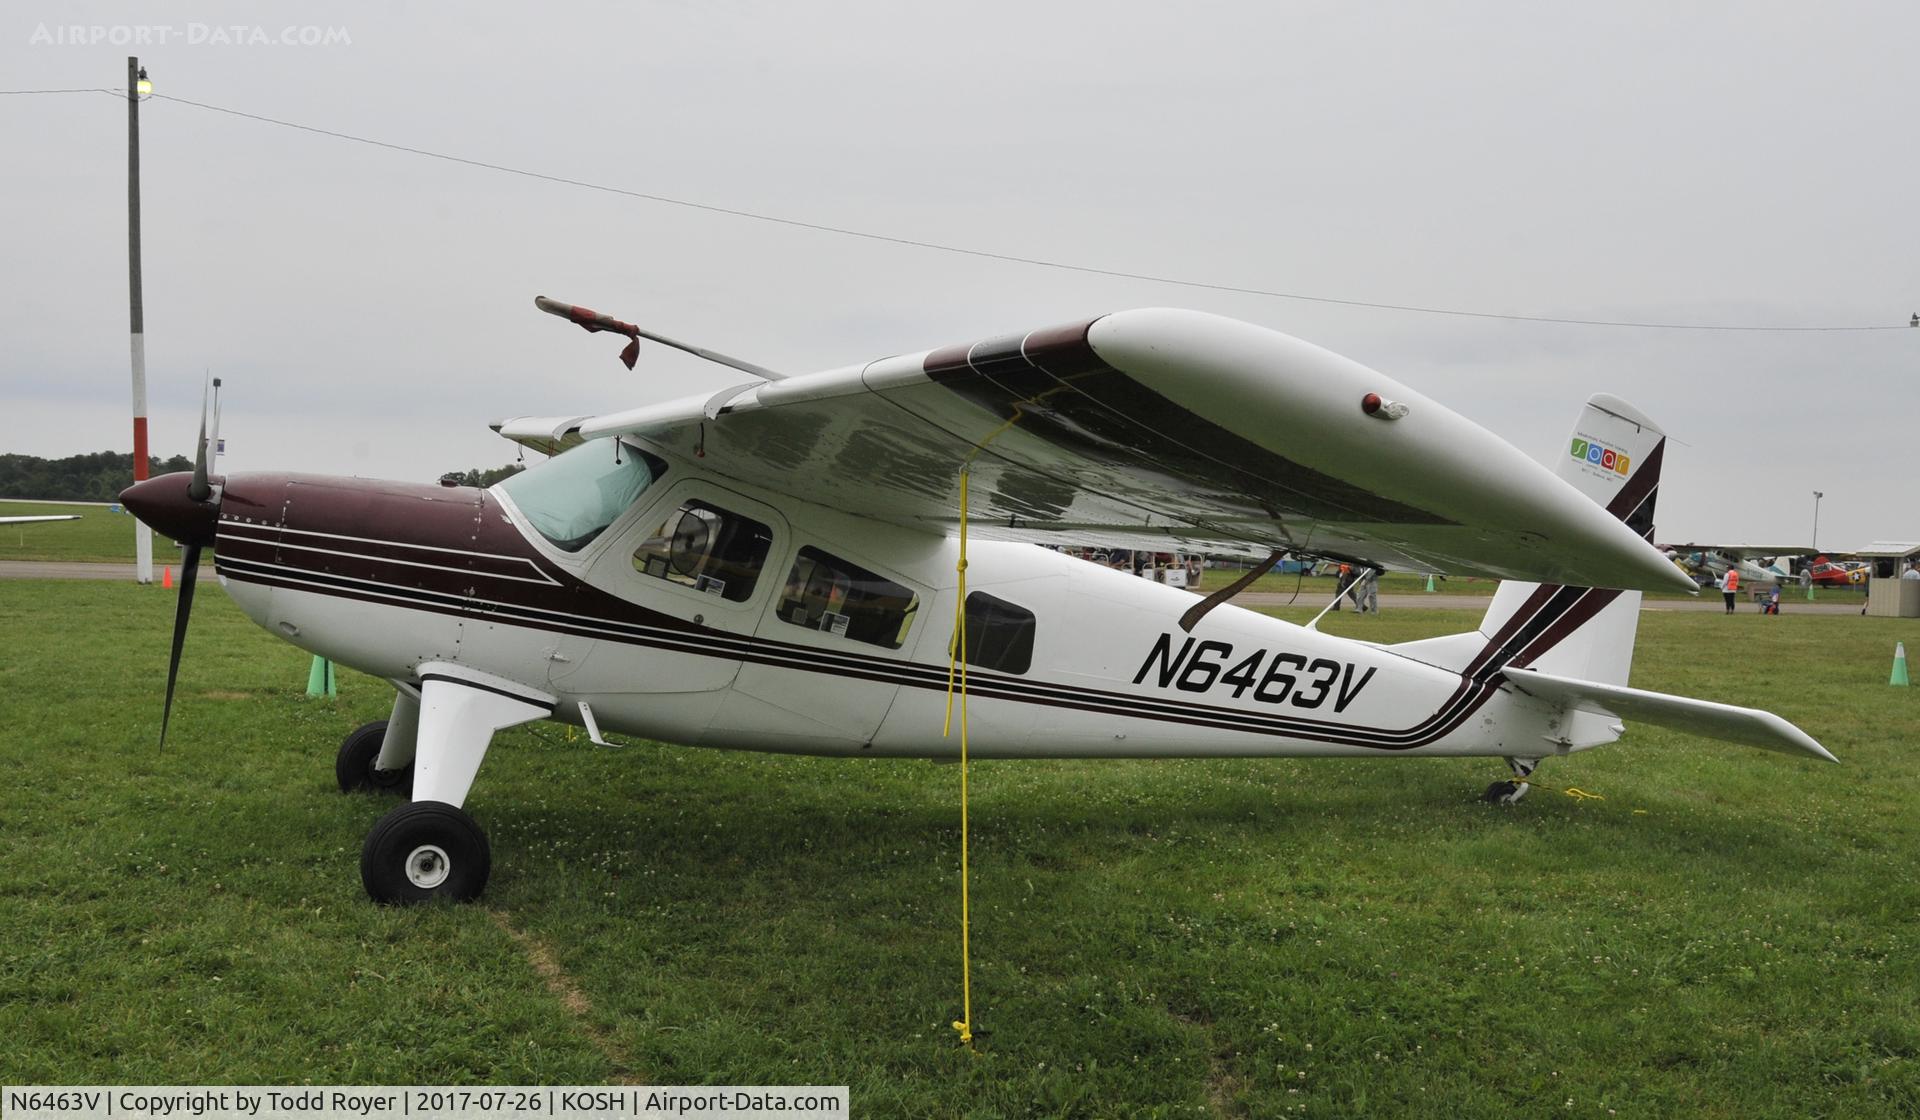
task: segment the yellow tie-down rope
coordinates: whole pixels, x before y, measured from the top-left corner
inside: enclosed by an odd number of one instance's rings
[[[951,1023],[963,1044],[971,1048],[973,1041],[971,1005],[969,868],[968,859],[968,776],[969,740],[968,736],[965,614],[970,465],[990,443],[1011,429],[1022,417],[1024,409],[1016,404],[1012,415],[989,435],[977,443],[961,463],[959,475],[959,526],[955,620],[950,655],[946,712],[942,738],[951,737],[956,681],[958,686],[960,716],[961,933],[963,1004],[962,1018]],[[1049,390],[1042,398],[1060,390]]]
[[[963,982],[963,1017],[951,1023],[963,1044],[972,1047],[970,976],[970,923],[968,847],[968,732],[965,648],[966,554],[970,455],[960,471],[959,541],[957,566],[957,592],[954,634],[951,646],[945,722],[943,728],[943,738],[951,736],[955,683],[958,679],[960,708],[960,772],[961,938]]]

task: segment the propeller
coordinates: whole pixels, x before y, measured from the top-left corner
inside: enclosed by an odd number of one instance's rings
[[[122,504],[145,524],[185,545],[171,646],[159,744],[164,747],[200,561],[205,547],[214,543],[219,517],[220,493],[209,474],[208,393],[203,389],[202,418],[193,472],[178,472],[137,483],[120,494]],[[212,383],[216,390],[220,383],[216,378]]]
[[[159,748],[163,750],[168,727],[194,591],[197,570],[203,546],[198,540],[187,542],[183,563],[168,669],[162,726],[159,739]]]

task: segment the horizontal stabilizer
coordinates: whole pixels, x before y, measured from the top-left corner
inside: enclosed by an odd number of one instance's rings
[[[1506,668],[1503,674],[1516,689],[1530,696],[1573,708],[1785,753],[1806,753],[1833,763],[1839,761],[1820,744],[1784,718],[1765,711],[1514,668]]]

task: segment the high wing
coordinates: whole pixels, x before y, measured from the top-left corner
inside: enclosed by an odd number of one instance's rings
[[[1621,519],[1501,439],[1393,379],[1306,342],[1257,326],[1189,310],[1147,309],[774,382],[754,381],[714,394],[595,417],[522,417],[493,426],[508,438],[550,452],[593,438],[621,435],[699,460],[703,471],[880,521],[950,535],[959,520],[959,471],[970,468],[969,533],[982,537],[1256,556],[1284,550],[1396,568],[1605,587],[1694,589],[1691,580]],[[1658,471],[1629,472],[1623,457],[1614,507],[1642,508]]]
[[[0,516],[0,525],[7,525],[72,520],[80,519],[80,515],[24,515],[22,516]]]

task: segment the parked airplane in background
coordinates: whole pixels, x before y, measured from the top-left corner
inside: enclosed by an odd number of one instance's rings
[[[1649,541],[1665,436],[1643,413],[1603,393],[1579,411],[1569,454],[1550,469],[1434,401],[1369,368],[1272,330],[1206,314],[1153,308],[790,378],[687,346],[753,376],[724,391],[607,415],[509,419],[498,431],[555,457],[486,490],[271,472],[209,476],[204,431],[195,470],[138,483],[122,499],[142,520],[186,543],[162,731],[164,737],[201,550],[217,543],[216,571],[241,610],[277,637],[394,683],[392,716],[349,734],[335,758],[339,785],[412,791],[370,830],[360,858],[364,886],[381,903],[475,897],[489,878],[489,842],[463,806],[495,731],[542,718],[686,744],[819,755],[1016,758],[1217,756],[1502,757],[1511,771],[1487,796],[1518,801],[1538,761],[1617,740],[1626,719],[1832,761],[1820,744],[1775,714],[1627,687],[1641,588],[1694,588]],[[1035,546],[1034,541],[1267,558],[1286,552],[1408,570],[1505,579],[1476,631],[1390,646],[1343,639],[1225,604],[1232,586],[1206,599]],[[538,301],[589,330],[622,334],[680,345],[588,310]]]
[[[80,519],[80,515],[22,515],[20,516],[0,516],[0,525],[8,525],[75,520]]]
[[[1811,555],[1812,549],[1799,546],[1718,545],[1690,543],[1662,546],[1663,551],[1704,586],[1718,583],[1730,569],[1738,571],[1741,585],[1748,586],[1770,583],[1798,581],[1799,577],[1792,567],[1791,560]]]
[[[1862,561],[1836,561],[1823,554],[1814,558],[1809,567],[1811,581],[1817,586],[1862,586],[1870,579],[1871,565]]]

